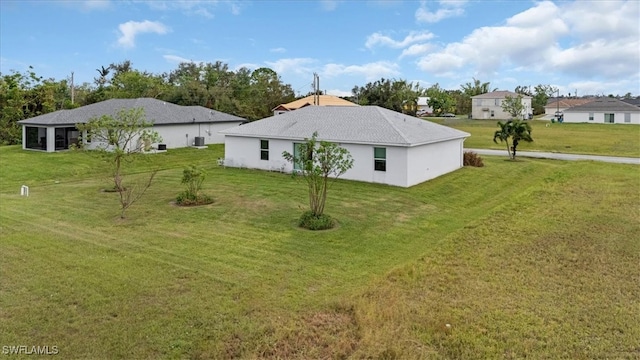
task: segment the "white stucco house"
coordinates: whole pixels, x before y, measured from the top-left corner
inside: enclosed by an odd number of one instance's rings
[[[161,145],[169,149],[198,145],[216,144],[224,142],[224,136],[218,133],[222,130],[240,125],[245,119],[232,115],[213,110],[200,106],[182,106],[150,98],[141,98],[137,99],[112,99],[69,110],[61,110],[19,121],[22,126],[22,145],[23,149],[37,150],[51,152],[68,149],[71,144],[78,143],[81,136],[75,125],[81,123],[85,123],[91,118],[106,115],[116,116],[121,109],[143,108],[147,121],[153,122],[153,130],[159,133],[162,138]]]
[[[338,107],[309,106],[304,108],[221,131],[225,138],[225,165],[230,166],[290,172],[294,171],[294,166],[281,156],[284,151],[295,154],[299,143],[312,136],[314,132],[318,132],[318,139],[337,143],[349,151],[354,160],[354,166],[341,177],[346,179],[405,187],[409,187],[458,169],[463,166],[463,142],[471,134],[376,106]]]
[[[509,119],[513,116],[502,110],[502,102],[507,96],[516,97],[520,94],[509,91],[494,91],[488,93],[472,96],[472,117],[475,119]],[[522,101],[524,108],[521,116],[526,119],[530,113],[532,115],[532,96],[522,95]]]
[[[544,107],[545,111],[545,118],[548,119],[555,118],[557,112],[559,115],[563,115],[564,111],[572,107],[582,105],[595,100],[595,98],[580,98],[576,99],[564,98],[559,98],[555,99],[550,99]]]
[[[593,100],[587,103],[569,108],[564,110],[564,123],[604,123],[627,124],[640,124],[640,107],[624,101],[613,98],[604,97]]]
[[[417,104],[417,112],[421,113],[432,114],[434,113],[433,109],[428,103],[430,98],[428,97],[418,97]]]

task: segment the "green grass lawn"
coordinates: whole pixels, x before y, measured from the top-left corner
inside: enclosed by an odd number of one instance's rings
[[[184,149],[158,154],[133,164],[129,177],[141,176],[150,169],[161,169],[148,193],[119,220],[117,194],[99,191],[108,185],[108,167],[100,158],[81,153],[44,154],[0,146],[0,345],[58,346],[61,358],[484,358],[640,358],[640,242],[640,168],[632,165],[526,159],[516,162],[487,157],[483,168],[466,168],[408,189],[339,180],[330,191],[326,212],[338,219],[340,227],[323,233],[297,229],[294,222],[307,205],[304,183],[285,174],[217,167],[216,160],[224,152],[221,145],[202,150]],[[181,209],[170,204],[179,191],[182,168],[195,162],[206,167],[209,175],[203,187],[216,201],[208,206]],[[31,197],[19,197],[19,184],[31,185]]]
[[[534,120],[529,122],[532,127],[532,136],[535,141],[531,143],[521,142],[517,149],[524,151],[537,151],[615,156],[634,157],[640,157],[640,126],[619,124],[614,124],[552,123],[548,121]],[[452,127],[472,134],[465,142],[465,148],[475,148],[506,149],[506,144],[493,142],[493,135],[497,129],[497,120],[474,120],[455,118],[428,118],[428,120]]]

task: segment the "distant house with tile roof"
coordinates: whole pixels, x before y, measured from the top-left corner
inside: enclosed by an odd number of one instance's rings
[[[618,99],[614,98],[603,97],[594,99],[593,101],[566,109],[563,113],[564,117],[564,122],[571,123],[604,123],[627,124],[640,124],[640,107]]]
[[[282,158],[283,150],[296,155],[299,144],[317,132],[318,139],[337,143],[348,150],[354,159],[354,166],[342,176],[347,179],[406,187],[412,186],[463,167],[463,142],[470,135],[465,132],[376,106],[309,106],[298,110],[267,118],[236,127],[221,131],[225,138],[225,165],[231,166],[291,172],[299,169]]]
[[[579,98],[575,99],[565,98],[557,98],[555,99],[550,99],[545,106],[545,114],[548,118],[549,116],[554,117],[556,112],[562,113],[567,109],[576,106],[582,105],[595,100],[597,98]]]
[[[42,150],[51,152],[68,149],[71,144],[78,143],[81,136],[75,125],[81,123],[85,123],[91,118],[105,115],[116,116],[121,109],[143,108],[147,121],[152,122],[154,131],[158,132],[162,139],[162,144],[169,148],[175,148],[219,143],[223,143],[224,139],[218,132],[227,128],[237,126],[246,121],[243,118],[213,110],[200,106],[182,106],[150,98],[140,98],[136,99],[111,99],[74,109],[57,111],[20,121],[23,131],[22,139],[23,149]]]
[[[308,106],[360,106],[354,103],[332,95],[311,95],[306,97],[293,101],[289,103],[279,105],[272,110],[274,115],[277,115],[302,108]]]
[[[512,115],[502,110],[502,103],[507,96],[516,97],[521,94],[509,91],[495,91],[473,96],[472,97],[472,117],[475,119],[510,119]],[[527,118],[529,114],[532,114],[532,96],[523,95],[522,101],[524,108],[520,118]]]

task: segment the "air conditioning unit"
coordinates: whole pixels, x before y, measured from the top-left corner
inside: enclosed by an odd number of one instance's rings
[[[205,142],[204,137],[195,137],[194,145],[197,146],[205,146]]]

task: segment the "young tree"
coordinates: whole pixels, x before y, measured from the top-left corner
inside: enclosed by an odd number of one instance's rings
[[[520,141],[532,142],[533,140],[531,133],[532,129],[528,122],[526,122],[519,120],[510,120],[504,123],[499,121],[497,125],[501,128],[495,132],[493,140],[496,144],[498,139],[499,140],[506,143],[507,148],[510,158],[515,160],[517,147]],[[513,145],[509,147],[509,138],[512,138]]]
[[[91,138],[91,142],[96,144],[96,150],[102,151],[111,161],[113,168],[113,174],[114,190],[120,194],[121,218],[125,218],[125,211],[143,195],[150,186],[156,172],[152,172],[149,178],[140,186],[133,185],[123,186],[122,167],[124,162],[133,160],[134,155],[150,149],[151,143],[160,142],[161,138],[157,132],[151,130],[152,123],[146,120],[143,108],[121,109],[115,117],[108,115],[91,118],[86,124],[76,124],[76,128],[81,132]]]
[[[314,132],[312,137],[300,145],[298,154],[292,154],[285,151],[282,155],[285,159],[293,164],[299,164],[302,176],[308,185],[310,212],[303,214],[301,221],[301,227],[305,219],[309,217],[316,220],[326,222],[327,226],[322,228],[328,228],[332,227],[333,223],[330,217],[324,215],[324,211],[328,190],[333,182],[340,176],[353,167],[353,159],[348,150],[334,143],[317,140],[318,132]],[[317,227],[313,230],[321,228]]]
[[[512,118],[522,118],[524,109],[525,109],[524,105],[522,102],[523,97],[522,94],[518,94],[515,98],[508,95],[507,94],[502,102],[502,110],[510,114]]]

